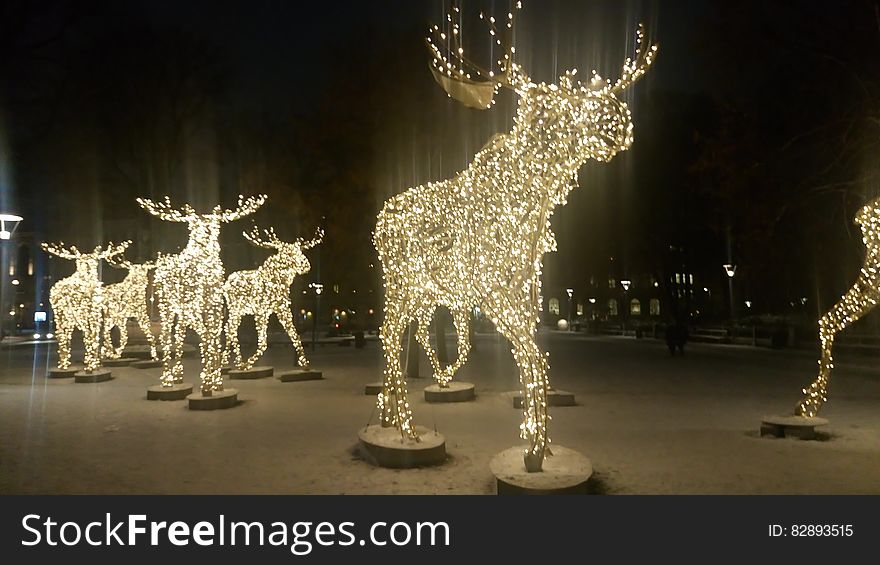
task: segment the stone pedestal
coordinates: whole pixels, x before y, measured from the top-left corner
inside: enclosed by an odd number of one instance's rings
[[[170,401],[186,399],[192,392],[193,388],[192,384],[181,383],[167,387],[160,384],[148,387],[147,392],[147,400],[163,400]]]
[[[383,389],[383,383],[381,382],[366,383],[364,390],[364,394],[370,396],[375,396],[381,393]]]
[[[157,360],[148,359],[144,360],[135,361],[130,364],[130,367],[141,369],[153,368],[162,367],[162,360]]]
[[[575,406],[576,404],[574,394],[569,392],[557,390],[550,390],[547,394],[546,400],[548,406]],[[516,393],[513,398],[513,408],[522,408],[522,393]]]
[[[255,366],[247,370],[231,369],[228,373],[229,379],[255,379],[266,378],[272,376],[274,372],[273,366]]]
[[[557,445],[551,445],[552,455],[546,454],[541,472],[528,472],[525,467],[523,455],[527,447],[523,446],[510,448],[494,456],[490,462],[490,469],[496,478],[497,494],[503,495],[588,494],[587,482],[593,471],[590,460],[576,451]]]
[[[475,399],[475,387],[473,383],[450,381],[447,387],[441,387],[436,383],[428,386],[424,390],[425,401],[433,403],[454,402],[463,402],[470,401]]]
[[[189,410],[212,410],[232,408],[238,404],[237,389],[226,389],[222,391],[213,391],[212,396],[203,396],[200,390],[187,396]]]
[[[815,428],[818,426],[823,426],[829,423],[827,419],[818,417],[805,417],[793,415],[785,416],[773,415],[775,416],[765,416],[762,420],[760,431],[761,436],[769,435],[775,437],[793,437],[808,440],[812,440],[816,438]]]
[[[75,374],[82,371],[82,367],[71,367],[67,369],[61,369],[56,367],[48,370],[47,376],[49,378],[73,378]]]
[[[111,380],[112,376],[111,371],[108,369],[99,368],[90,373],[83,370],[81,370],[74,374],[75,383],[97,383]]]
[[[358,435],[362,449],[366,452],[367,458],[377,466],[392,468],[409,468],[435,465],[443,463],[446,459],[445,442],[444,436],[422,426],[415,426],[415,430],[418,435],[420,441],[404,440],[396,427],[383,427],[379,425],[372,425],[359,430]]]
[[[290,370],[279,373],[276,377],[280,382],[296,382],[314,380],[323,380],[322,372],[311,369],[303,368],[298,368],[296,369]]]
[[[138,361],[138,358],[128,357],[121,357],[119,358],[108,358],[101,361],[102,366],[109,367],[118,367],[127,366],[134,362]]]

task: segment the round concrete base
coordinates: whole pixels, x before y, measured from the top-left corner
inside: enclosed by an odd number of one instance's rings
[[[236,368],[235,366],[225,366],[221,368],[221,374],[227,375],[225,374],[227,374],[232,370]]]
[[[256,366],[245,370],[233,369],[228,372],[229,378],[232,379],[257,379],[269,377],[273,375],[274,371],[273,367],[269,366]]]
[[[213,391],[212,396],[203,396],[201,392],[197,392],[186,396],[189,410],[212,410],[232,408],[238,404],[237,389],[226,389],[221,391]]]
[[[365,384],[364,395],[375,396],[379,394],[383,391],[383,382],[373,382]]]
[[[49,369],[47,376],[49,378],[72,378],[77,373],[83,371],[82,367],[72,367],[65,369],[61,369],[56,367]]]
[[[775,437],[794,437],[807,440],[811,440],[816,438],[815,427],[829,424],[828,419],[817,417],[805,417],[793,415],[783,416],[775,415],[773,416],[765,416],[762,420],[760,431],[761,436],[768,435]]]
[[[276,377],[280,382],[296,382],[314,380],[323,380],[322,372],[306,368],[299,368],[297,369],[290,370],[279,373]]]
[[[75,383],[95,383],[109,381],[112,377],[111,370],[100,368],[90,373],[82,370],[74,374]]]
[[[442,388],[436,383],[428,386],[424,390],[425,401],[434,403],[453,402],[463,402],[470,401],[475,399],[475,387],[473,383],[452,381],[448,383],[448,386]]]
[[[101,361],[102,366],[111,367],[118,367],[127,366],[134,362],[138,361],[138,358],[128,357],[121,357],[119,358],[108,358]]]
[[[183,400],[192,393],[193,388],[192,384],[181,383],[170,386],[156,385],[148,387],[147,392],[147,400],[164,400],[168,401]]]
[[[569,392],[557,390],[550,390],[547,394],[547,406],[576,406],[574,394]],[[522,408],[522,393],[516,393],[513,398],[513,408]]]
[[[130,365],[130,367],[141,369],[153,368],[162,367],[162,361],[158,360],[149,359],[145,360],[134,361]]]
[[[590,460],[576,451],[554,444],[551,448],[552,456],[548,453],[543,462],[542,471],[529,473],[526,469],[523,458],[526,448],[522,446],[510,448],[495,455],[490,462],[490,469],[496,478],[497,494],[502,495],[511,495],[584,494],[588,493],[587,482],[593,471]]]
[[[435,465],[443,463],[446,459],[445,440],[443,435],[430,430],[422,426],[415,426],[415,430],[421,441],[404,440],[396,427],[383,427],[379,425],[371,425],[358,431],[358,435],[361,445],[366,452],[371,462],[378,466],[390,468],[409,468]]]

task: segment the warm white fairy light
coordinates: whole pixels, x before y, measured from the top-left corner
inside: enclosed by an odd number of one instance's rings
[[[150,346],[151,359],[157,360],[155,340],[151,330],[147,296],[149,284],[149,271],[155,267],[155,263],[134,264],[128,261],[109,261],[111,265],[127,269],[128,273],[122,281],[104,286],[103,295],[104,334],[103,353],[106,358],[117,359],[121,357],[128,341],[127,323],[128,319],[134,319],[146,337]],[[119,327],[120,339],[118,347],[113,347],[111,333],[113,327]]]
[[[819,321],[819,334],[821,350],[821,358],[818,362],[819,368],[818,376],[808,388],[803,389],[804,396],[796,408],[796,415],[807,417],[817,416],[821,408],[827,400],[827,386],[833,368],[832,347],[836,335],[851,325],[876,306],[880,298],[880,219],[880,197],[863,207],[855,216],[855,223],[859,225],[862,232],[866,253],[864,264],[855,283],[828,312],[823,315]]]
[[[100,349],[103,290],[98,274],[100,260],[111,258],[124,252],[131,242],[127,241],[116,245],[109,243],[105,249],[98,245],[91,253],[83,253],[75,246],[65,247],[63,243],[58,244],[42,243],[42,249],[53,255],[76,262],[76,271],[71,275],[55,283],[50,290],[50,302],[54,313],[59,359],[58,368],[67,370],[70,366],[70,349],[73,330],[79,329],[82,333],[85,352],[84,357],[84,368],[86,372],[93,372],[100,367]]]
[[[224,268],[220,256],[219,234],[221,225],[254,213],[266,200],[265,194],[244,199],[240,194],[236,210],[224,210],[217,205],[210,214],[198,214],[191,205],[185,204],[179,209],[173,208],[168,198],[158,203],[148,199],[137,199],[140,206],[150,213],[165,221],[186,223],[189,230],[189,242],[179,254],[160,256],[156,263],[154,282],[162,326],[161,341],[163,352],[163,372],[160,383],[168,388],[183,381],[182,350],[186,329],[192,328],[199,336],[202,367],[200,378],[202,395],[211,396],[213,391],[223,391],[222,369],[224,353],[222,340],[224,309],[224,302],[222,289],[225,278]]]
[[[300,238],[291,243],[279,240],[273,229],[264,230],[265,239],[261,238],[255,226],[251,233],[243,232],[243,236],[254,245],[275,251],[258,269],[235,272],[229,275],[223,287],[228,313],[226,332],[227,345],[234,358],[234,365],[241,370],[251,369],[267,348],[267,332],[270,315],[275,314],[291,340],[297,353],[299,366],[308,367],[309,363],[295,325],[291,311],[290,288],[295,277],[307,273],[310,269],[310,264],[303,252],[320,243],[324,232],[320,228],[313,240],[305,242]],[[247,361],[242,361],[241,348],[238,339],[238,331],[242,317],[252,314],[258,333],[258,346],[256,351]]]
[[[643,29],[638,27],[636,57],[627,60],[620,79],[613,84],[594,73],[586,86],[574,80],[575,71],[565,72],[557,84],[533,83],[514,59],[515,49],[504,41],[490,18],[491,35],[502,48],[498,74],[479,68],[458,51],[459,44],[444,39],[449,36],[436,27],[428,41],[434,60],[435,77],[450,95],[470,105],[486,93],[467,94],[475,81],[482,91],[508,87],[520,96],[513,130],[494,137],[475,157],[470,166],[451,179],[412,188],[387,201],[378,219],[373,240],[383,266],[386,299],[384,320],[381,331],[386,363],[383,392],[377,398],[383,424],[398,426],[404,439],[417,441],[401,365],[401,338],[411,319],[419,320],[421,344],[430,350],[425,331],[436,307],[444,305],[453,313],[462,347],[457,365],[467,353],[467,311],[477,304],[511,343],[520,374],[524,400],[521,436],[530,443],[524,457],[528,470],[540,470],[548,444],[547,423],[548,360],[535,343],[543,253],[555,250],[555,239],[550,228],[550,218],[576,184],[578,169],[589,159],[606,162],[631,145],[633,128],[629,108],[617,96],[648,69],[657,51],[657,45],[642,49]],[[508,14],[508,30],[513,28],[514,13]],[[448,381],[452,374],[447,370],[439,378]],[[438,366],[431,352],[435,372]]]

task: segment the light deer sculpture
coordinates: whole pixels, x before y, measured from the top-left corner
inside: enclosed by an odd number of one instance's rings
[[[261,238],[257,227],[250,232],[243,232],[243,236],[253,245],[275,251],[258,269],[233,272],[227,279],[223,287],[228,313],[226,332],[227,346],[236,366],[242,370],[251,369],[267,348],[267,334],[270,315],[275,314],[293,344],[297,354],[299,367],[308,367],[308,361],[291,312],[290,288],[295,277],[307,273],[310,269],[310,264],[303,252],[320,243],[324,232],[319,228],[313,240],[305,242],[300,238],[291,243],[282,241],[276,235],[273,228],[264,231],[265,239]],[[252,315],[258,332],[258,346],[256,351],[248,360],[242,361],[241,347],[238,338],[238,330],[244,315]]]
[[[154,281],[162,327],[161,338],[163,369],[161,384],[167,388],[183,382],[183,344],[187,327],[198,333],[202,368],[200,376],[202,396],[211,396],[213,392],[223,390],[222,366],[224,353],[222,339],[224,309],[223,286],[225,275],[220,255],[219,233],[222,224],[234,221],[254,213],[266,200],[265,194],[246,198],[239,196],[237,209],[224,211],[218,204],[211,213],[199,214],[188,203],[179,209],[172,207],[169,199],[158,203],[148,199],[138,198],[139,205],[151,214],[165,221],[186,223],[189,230],[189,242],[179,254],[160,256],[156,262]]]
[[[814,418],[827,400],[827,386],[833,367],[832,348],[836,335],[854,323],[875,307],[880,299],[880,197],[864,206],[856,215],[854,221],[860,227],[866,249],[866,254],[863,266],[855,283],[828,312],[823,315],[819,321],[819,334],[821,349],[821,358],[818,362],[819,368],[818,376],[808,388],[803,389],[804,396],[796,407],[795,415]]]
[[[111,359],[117,359],[121,357],[128,342],[127,320],[131,319],[135,320],[146,337],[150,346],[151,359],[158,360],[155,340],[150,327],[150,318],[147,303],[148,299],[149,271],[155,268],[155,262],[136,264],[126,261],[108,260],[111,266],[127,269],[128,273],[122,281],[104,286],[103,310],[104,326],[103,355]],[[111,332],[114,327],[119,327],[120,338],[118,347],[113,346]]]
[[[116,245],[110,243],[104,248],[97,246],[91,253],[83,253],[75,246],[65,247],[63,243],[58,244],[42,243],[42,250],[58,257],[76,261],[76,271],[71,275],[55,283],[50,290],[50,300],[55,320],[59,359],[58,369],[68,369],[70,365],[70,354],[72,335],[76,329],[81,330],[84,344],[84,370],[90,373],[100,368],[101,333],[103,290],[98,273],[99,262],[103,259],[109,259],[124,252],[131,242],[127,241]]]
[[[411,188],[387,201],[378,216],[373,240],[383,267],[385,291],[385,316],[381,329],[385,360],[383,391],[377,397],[382,426],[396,426],[405,440],[418,441],[401,366],[401,337],[411,320],[419,321],[418,339],[428,352],[439,381],[448,381],[465,359],[468,349],[466,325],[470,308],[478,304],[512,345],[523,393],[523,417],[519,435],[529,443],[523,458],[528,471],[540,471],[550,442],[547,431],[548,361],[535,342],[543,254],[556,249],[549,218],[575,185],[579,168],[589,159],[606,162],[632,144],[633,126],[629,109],[618,96],[649,69],[658,46],[642,47],[643,29],[638,27],[636,56],[624,63],[621,78],[612,84],[594,72],[587,85],[574,81],[575,71],[566,72],[556,84],[534,83],[514,60],[515,50],[510,41],[515,14],[509,13],[503,40],[494,18],[486,18],[494,41],[502,48],[498,73],[481,68],[465,57],[455,19],[449,16],[450,34],[434,25],[428,44],[433,56],[433,74],[449,95],[473,107],[488,108],[498,88],[508,88],[519,96],[517,115],[511,131],[495,136],[474,158],[470,165],[451,179]],[[436,308],[442,304],[452,312],[460,342],[457,363],[442,370],[427,338],[427,328]]]

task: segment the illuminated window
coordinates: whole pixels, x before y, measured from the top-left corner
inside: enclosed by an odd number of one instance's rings
[[[551,298],[549,301],[549,312],[552,314],[559,315],[560,309],[559,300],[556,298]]]
[[[34,269],[33,260],[29,258],[27,265],[27,272],[28,276],[33,276]]]
[[[688,275],[690,285],[693,285],[693,275],[691,274]]]
[[[14,260],[10,259],[8,270],[9,277],[10,276],[14,276],[15,274],[15,265]]]
[[[651,316],[660,316],[660,301],[656,298],[652,298],[649,302],[649,312]]]
[[[681,275],[678,273],[676,273],[675,276],[675,282],[678,284],[682,283],[681,282]]]
[[[641,315],[641,307],[639,299],[632,299],[630,302],[630,315]]]
[[[582,302],[578,302],[577,305],[577,314],[578,316],[582,316],[583,314],[583,304]]]
[[[617,282],[615,278],[611,277],[609,277],[608,282],[608,287],[611,289],[617,288],[616,287]]]
[[[612,298],[608,300],[608,311],[610,316],[618,316],[618,303],[616,299]]]

